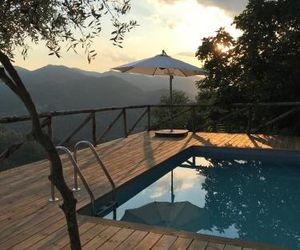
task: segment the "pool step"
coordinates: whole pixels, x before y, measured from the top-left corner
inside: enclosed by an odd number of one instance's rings
[[[100,207],[101,208],[96,211],[96,216],[101,217],[105,216],[107,214],[112,211],[114,207],[117,207],[117,202],[113,201],[111,201],[106,204]]]

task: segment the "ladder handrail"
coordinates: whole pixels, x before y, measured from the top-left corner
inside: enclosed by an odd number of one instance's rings
[[[92,207],[91,205],[92,215],[96,214],[95,213],[95,198],[90,188],[81,171],[78,165],[73,156],[71,151],[67,148],[63,146],[56,146],[56,149],[65,152],[68,156],[70,161],[71,161],[74,171],[74,174],[76,171],[76,179],[78,174],[84,186],[90,197],[91,203]],[[77,184],[77,179],[76,182],[74,179],[75,184],[75,188]],[[75,174],[74,175],[75,177]]]
[[[83,140],[76,143],[74,147],[74,153],[73,153],[75,161],[77,162],[77,151],[79,146],[85,144],[83,145],[87,145],[90,148],[97,160],[100,166],[104,172],[112,187],[113,191],[114,194],[115,192],[115,188],[116,188],[115,184],[110,175],[107,169],[101,160],[94,146],[91,142]],[[75,178],[75,175],[74,176]]]

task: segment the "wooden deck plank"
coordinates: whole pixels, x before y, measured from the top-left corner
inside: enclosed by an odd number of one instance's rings
[[[54,243],[55,247],[55,249],[61,249],[66,248],[64,249],[69,249],[69,237],[66,233],[66,235],[62,237],[62,238],[58,240]],[[79,231],[80,235],[82,235],[96,225],[95,224],[95,223],[88,222],[84,222],[84,223],[79,225]]]
[[[206,248],[206,250],[223,250],[225,248],[225,244],[216,243],[212,242],[209,242]]]
[[[188,250],[205,250],[208,243],[208,242],[202,240],[196,239],[194,239],[188,248]]]
[[[161,234],[158,234],[150,232],[145,238],[140,241],[140,242],[134,249],[138,250],[142,250],[151,249],[155,244],[162,236]]]
[[[153,247],[152,249],[155,250],[162,250],[167,249],[172,246],[172,244],[176,241],[177,237],[176,236],[168,235],[163,235],[159,240]]]
[[[0,249],[22,249],[26,248],[33,249],[69,249],[68,236],[64,220],[64,213],[57,207],[60,202],[48,203],[50,185],[48,180],[49,170],[49,163],[45,160],[14,168],[0,173]],[[273,148],[285,150],[300,150],[300,138],[293,137],[216,133],[189,133],[187,137],[181,139],[167,138],[155,138],[153,132],[142,132],[128,137],[99,145],[96,149],[118,186],[173,156],[182,150],[194,145],[214,147],[267,148]],[[144,230],[107,225],[101,220],[94,222],[89,222],[79,216],[79,222],[82,245],[86,248],[96,247],[126,249],[168,248],[175,249],[204,249],[207,245],[207,249],[222,249],[226,250],[257,249],[248,245],[234,244],[234,240],[222,244],[218,241],[196,238],[188,234],[183,237],[179,234],[157,233],[148,229]],[[92,154],[87,148],[79,152],[79,164],[96,197],[100,197],[112,189],[106,179]],[[67,183],[72,187],[73,183],[71,166],[66,156],[61,155]],[[90,202],[87,192],[83,189],[74,195],[78,200],[77,209]],[[83,184],[79,181],[81,188]]]
[[[114,249],[120,245],[124,241],[134,232],[134,230],[126,228],[124,228],[115,233],[113,233],[113,237],[109,238],[104,244],[97,248],[98,249],[104,249],[102,250],[110,249]],[[95,249],[94,247],[93,249]]]
[[[135,230],[123,243],[119,245],[116,249],[121,250],[130,250],[135,248],[139,242],[140,242],[145,238],[148,233],[148,232],[145,231]]]
[[[241,246],[237,246],[229,244],[226,244],[225,248],[223,249],[226,250],[242,250],[242,247]]]
[[[41,230],[41,228],[44,228],[44,225],[51,225],[49,221],[47,221],[48,216],[54,215],[57,216],[57,211],[52,209],[53,210],[50,210],[46,209],[43,214],[38,214],[40,213],[33,214],[20,221],[13,224],[8,224],[5,230],[0,233],[1,236],[0,241],[0,245],[6,245],[10,243],[11,244],[16,242],[17,241],[12,239],[15,239],[19,240],[19,235],[22,235],[25,231],[26,233],[33,232]],[[30,230],[34,227],[35,227],[33,231]]]
[[[38,233],[38,235],[44,236],[41,240],[32,245],[27,249],[52,249],[55,245],[57,241],[58,240],[62,238],[66,235],[66,225],[63,225],[63,226],[54,231],[47,235],[41,234],[43,233]]]
[[[170,250],[175,250],[175,249],[179,250],[183,250],[188,249],[188,248],[190,245],[192,241],[192,239],[188,238],[178,237],[174,243],[173,243],[169,249]]]
[[[96,225],[87,231],[85,233],[81,234],[81,242],[82,246],[84,246],[95,237],[100,233],[108,228],[109,227],[101,224],[98,224]]]
[[[112,237],[119,231],[121,230],[121,228],[115,227],[108,227],[100,233],[98,234],[85,244],[83,244],[83,249],[96,249],[99,247],[108,240]]]
[[[33,235],[37,234],[42,229],[43,234],[45,234],[45,230],[47,230],[50,226],[50,228],[54,226],[57,227],[59,224],[59,227],[62,223],[63,227],[65,225],[65,221],[63,217],[59,217],[55,216],[52,219],[52,224],[48,224],[48,227],[46,228],[45,229],[42,225],[38,226],[40,225],[33,226],[28,229],[23,229],[17,234],[12,233],[1,246],[4,248],[8,248],[21,242],[25,240],[30,238]],[[48,231],[48,235],[49,233],[54,231]],[[59,223],[56,223],[60,221],[63,221]]]
[[[36,234],[32,236],[33,237],[28,238],[20,243],[16,245],[9,249],[16,250],[23,249],[27,249],[32,245],[37,242],[43,239],[44,237],[42,235]]]

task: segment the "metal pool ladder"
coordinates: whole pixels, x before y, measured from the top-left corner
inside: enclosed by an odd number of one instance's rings
[[[95,198],[89,186],[80,169],[70,150],[67,148],[63,146],[57,146],[56,149],[62,151],[66,153],[68,157],[72,164],[74,172],[74,177],[75,175],[76,172],[76,179],[74,178],[74,186],[73,191],[77,191],[81,189],[78,188],[77,176],[78,174],[84,186],[90,197],[91,203],[91,212],[93,216],[95,213]]]
[[[116,198],[116,193],[115,191],[116,187],[114,182],[107,169],[101,160],[94,146],[91,142],[83,140],[76,143],[74,147],[74,154],[73,152],[74,159],[77,163],[77,153],[79,146],[84,145],[88,146],[88,147],[92,152],[101,168],[105,174],[112,188],[112,201],[105,205],[100,208],[100,210],[95,213],[95,209],[92,210],[94,211],[93,215],[99,215],[99,216],[106,211],[112,209],[113,213],[113,219],[116,219],[116,205],[117,207]],[[74,183],[75,185],[74,187],[77,191],[78,189],[77,177],[77,173],[75,170],[74,172]]]

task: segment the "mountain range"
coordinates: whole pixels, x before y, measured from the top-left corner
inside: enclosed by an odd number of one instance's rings
[[[39,112],[60,110],[94,108],[114,106],[136,105],[147,104],[155,104],[159,103],[161,95],[168,94],[169,82],[167,76],[148,76],[133,74],[127,74],[111,71],[102,73],[86,71],[80,69],[57,65],[50,65],[31,71],[20,67],[16,67],[18,72],[23,80],[35,103]],[[0,84],[0,116],[17,115],[27,113],[22,104],[14,94],[4,84]],[[197,77],[183,78],[178,77],[174,81],[174,89],[185,91],[192,100],[196,96],[197,90],[195,86],[195,82],[198,78]]]

